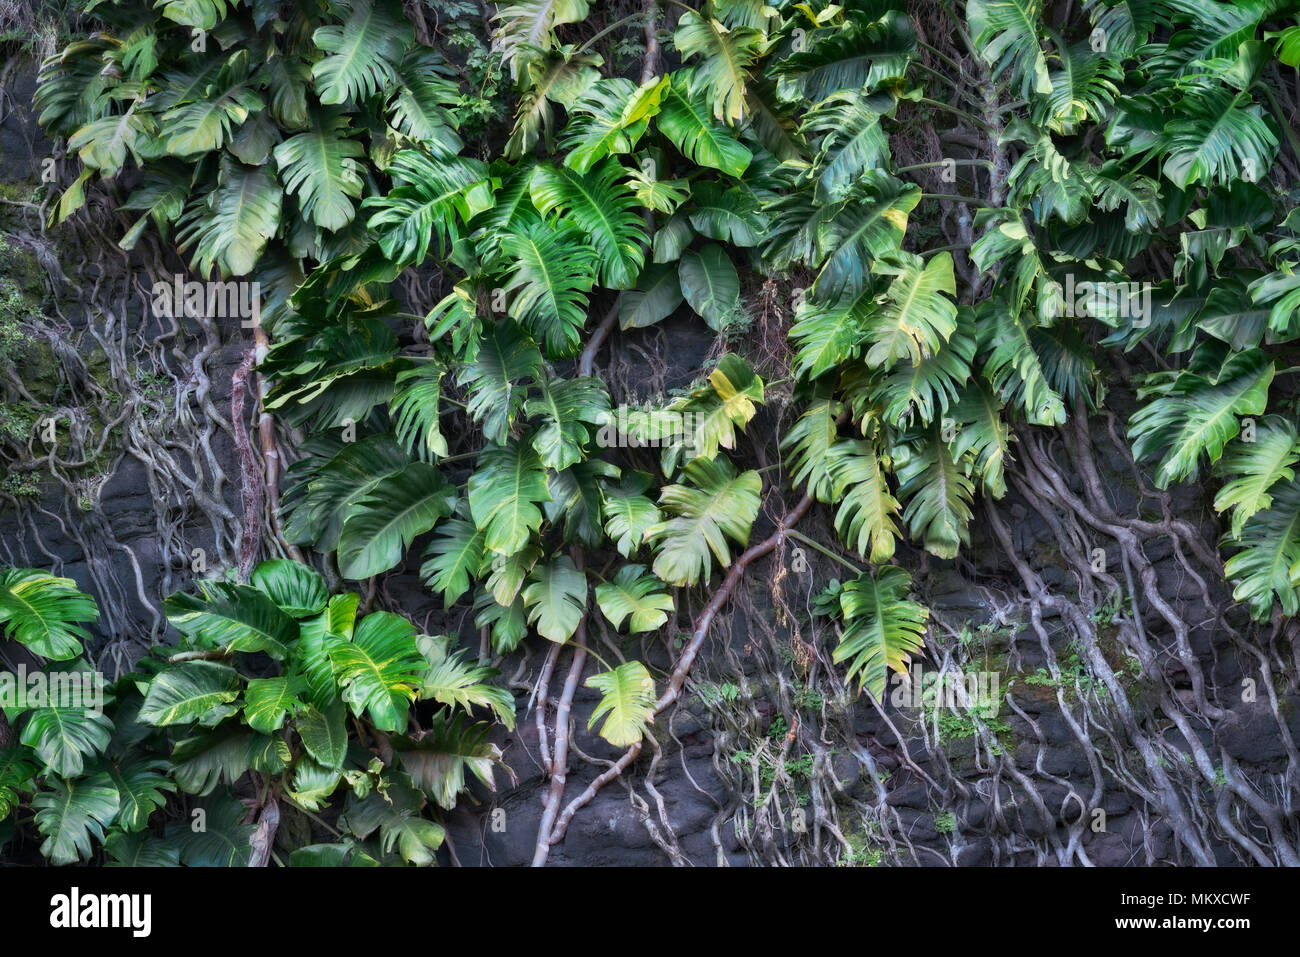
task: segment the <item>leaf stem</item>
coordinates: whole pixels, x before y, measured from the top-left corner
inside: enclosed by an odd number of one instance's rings
[[[866,574],[867,572],[813,540],[792,528],[788,528],[785,533],[831,559],[860,575]]]

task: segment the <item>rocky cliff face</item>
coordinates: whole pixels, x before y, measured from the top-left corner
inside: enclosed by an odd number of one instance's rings
[[[1122,394],[1059,434],[1030,430],[1019,435],[1011,494],[975,519],[969,556],[951,563],[903,552],[934,624],[911,686],[897,685],[879,706],[845,686],[829,663],[836,636],[812,612],[813,598],[844,570],[815,549],[787,547],[752,566],[713,627],[678,707],[659,719],[653,744],[577,812],[548,859],[555,864],[1115,865],[1173,863],[1294,863],[1297,827],[1300,637],[1294,624],[1251,625],[1222,582],[1210,492],[1195,487],[1159,494],[1126,454]],[[48,149],[31,117],[31,66],[4,73],[0,278],[13,288],[0,319],[5,361],[0,426],[6,474],[0,487],[0,561],[68,574],[106,609],[99,631],[100,666],[111,674],[167,633],[161,599],[193,578],[197,555],[208,574],[236,564],[251,539],[239,423],[252,427],[253,402],[232,411],[235,380],[252,347],[235,323],[174,323],[151,315],[144,258],[105,257],[94,233],[114,221],[106,201],[55,233],[41,229],[45,211],[34,191]],[[534,694],[548,648],[536,640],[498,665],[518,697],[519,726],[500,741],[515,777],[451,814],[447,857],[465,865],[519,865],[533,860],[546,789]],[[689,382],[711,344],[683,321],[614,341],[603,371],[633,389],[653,371],[660,387]],[[463,607],[444,613],[410,569],[388,578],[376,600],[432,631],[452,632],[477,649],[472,617]],[[579,688],[564,804],[580,797],[620,755],[585,727],[597,694]],[[635,653],[661,676],[671,671],[691,620],[683,613],[675,635],[634,649],[598,632],[590,644],[608,662]],[[830,512],[815,506],[799,527],[814,540],[833,541]],[[788,399],[777,395],[751,429],[779,429]],[[964,690],[924,695],[935,677]],[[56,441],[43,442],[40,423],[53,417]],[[754,529],[755,541],[772,528],[766,515]]]

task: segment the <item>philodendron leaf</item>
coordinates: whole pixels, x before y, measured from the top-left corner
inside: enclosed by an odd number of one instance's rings
[[[55,865],[71,865],[90,856],[92,844],[102,842],[107,827],[119,810],[119,794],[106,773],[100,772],[88,777],[69,780],[56,779],[50,782],[50,789],[38,793],[32,801],[38,830],[45,839],[41,846],[41,853]]]
[[[363,619],[351,640],[334,642],[329,645],[328,652],[344,697],[356,716],[366,712],[380,730],[396,732],[404,730],[407,722],[409,704],[414,699],[419,686],[423,663],[416,641],[415,627],[405,619],[387,612],[376,612]]]
[[[586,578],[568,556],[561,556],[546,564],[535,567],[523,592],[524,603],[528,610],[528,620],[542,636],[552,641],[563,643],[574,634],[586,609]]]
[[[726,319],[738,311],[740,290],[739,277],[735,267],[723,248],[715,244],[708,244],[699,253],[689,252],[682,257],[678,270],[681,292],[693,310],[705,320],[711,329],[718,331]]]
[[[199,720],[215,707],[234,701],[240,691],[240,678],[233,667],[218,662],[202,660],[191,660],[174,664],[154,677],[151,681],[137,718],[145,724],[160,726],[189,723]]]
[[[33,749],[43,765],[55,774],[69,778],[80,776],[85,769],[87,758],[105,749],[113,733],[113,723],[103,712],[87,707],[38,707],[28,713],[20,738],[21,743]]]
[[[655,688],[653,679],[643,664],[634,660],[625,663],[612,670],[589,677],[585,686],[601,691],[602,698],[589,719],[588,729],[593,728],[602,716],[609,715],[598,733],[615,747],[629,747],[640,742],[646,730],[646,725],[653,722],[655,710]]]
[[[44,658],[59,660],[74,658],[81,654],[83,640],[89,637],[88,632],[77,623],[96,620],[99,615],[94,600],[77,589],[75,582],[32,569],[9,569],[0,574],[0,621],[6,635],[25,645],[31,652]]]
[[[296,719],[294,725],[308,753],[322,766],[334,769],[341,768],[347,751],[346,709],[341,700],[335,700],[323,712],[308,706]]]
[[[253,571],[250,580],[252,586],[265,593],[284,612],[294,618],[302,618],[318,614],[325,607],[328,597],[328,589],[322,576],[314,569],[300,562],[283,559],[276,559],[260,563]]]
[[[292,617],[279,608],[269,596],[256,588],[216,581],[200,582],[203,597],[179,593],[169,596],[164,605],[168,619],[175,627],[201,647],[244,652],[262,651],[279,661],[288,656],[291,646],[298,636],[298,626]]]
[[[662,626],[674,611],[672,596],[660,589],[661,582],[654,576],[647,573],[645,567],[640,565],[626,565],[609,582],[596,586],[595,593],[598,605],[603,615],[617,628],[621,628],[624,620],[628,621],[629,631],[633,633],[653,631]]]
[[[256,730],[269,734],[276,732],[282,727],[287,716],[293,713],[301,704],[298,695],[306,690],[307,680],[300,676],[278,676],[250,680],[245,691],[244,717],[248,724]]]

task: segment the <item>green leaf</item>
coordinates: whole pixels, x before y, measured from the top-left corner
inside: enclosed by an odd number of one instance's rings
[[[666,92],[657,122],[659,130],[671,141],[684,156],[698,165],[713,168],[738,178],[746,171],[754,155],[739,141],[731,130],[713,117],[709,106],[702,98],[684,91],[689,83],[689,74],[673,73],[672,84]]]
[[[107,774],[100,772],[88,777],[71,781],[55,779],[49,785],[49,789],[37,793],[32,802],[38,831],[44,838],[41,847],[42,854],[56,866],[73,864],[90,857],[93,842],[102,841],[107,827],[119,810],[119,796]]]
[[[486,722],[464,725],[464,714],[449,715],[446,709],[433,718],[430,729],[417,739],[394,738],[392,744],[398,758],[417,786],[442,808],[449,810],[455,806],[457,796],[466,788],[466,770],[490,789],[495,790],[493,766],[501,763],[501,750],[486,739],[493,726]]]
[[[166,761],[139,756],[131,756],[119,762],[101,761],[99,769],[108,776],[117,791],[120,803],[113,823],[126,832],[137,832],[145,828],[152,813],[166,805],[168,792],[176,792],[177,786],[166,776],[170,766]]]
[[[733,264],[721,246],[707,243],[699,252],[688,252],[681,259],[678,271],[681,292],[694,311],[703,318],[714,331],[720,330],[725,320],[736,313],[740,307],[739,297],[740,289],[739,277]]]
[[[38,759],[49,771],[66,778],[78,777],[85,771],[87,758],[103,751],[110,741],[114,728],[112,721],[103,712],[84,707],[41,707],[30,710],[20,736],[21,743],[33,749]]]
[[[635,285],[644,259],[645,225],[637,210],[637,201],[629,188],[619,180],[627,173],[616,159],[608,157],[583,174],[569,168],[538,164],[530,182],[531,197],[536,207],[544,216],[556,211],[581,229],[597,252],[597,275],[599,283],[607,288],[630,289]]]
[[[712,104],[713,115],[716,119],[735,124],[745,117],[746,87],[750,80],[750,69],[762,50],[765,38],[760,30],[742,26],[729,29],[716,19],[687,10],[680,18],[673,36],[674,44],[684,59],[699,58],[700,62],[691,75],[690,84],[692,89],[701,91]]]
[[[588,722],[588,729],[593,728],[601,717],[608,716],[598,733],[614,747],[630,747],[640,742],[646,732],[646,725],[653,722],[656,702],[654,681],[643,664],[633,659],[609,671],[594,675],[587,679],[586,686],[600,691],[602,695]]]
[[[382,0],[334,0],[331,6],[345,15],[343,25],[328,25],[317,28],[312,35],[312,43],[328,54],[313,65],[312,78],[322,104],[328,105],[358,102],[385,88],[395,85],[398,67],[406,49],[413,39],[413,29],[400,13]]]
[[[883,564],[892,558],[900,532],[896,522],[900,506],[892,494],[876,448],[869,441],[849,439],[836,442],[830,447],[825,466],[831,481],[831,500],[839,502],[835,516],[835,527],[842,540],[874,564]]]
[[[845,629],[832,656],[836,663],[848,662],[846,677],[850,681],[857,677],[860,687],[878,700],[884,697],[888,668],[905,675],[910,655],[920,652],[929,611],[925,607],[905,599],[911,580],[908,572],[896,566],[884,566],[874,575],[866,573],[845,584],[839,596]]]
[[[264,253],[267,241],[275,234],[280,225],[282,191],[266,166],[246,167],[223,156],[216,187],[190,201],[178,224],[178,248],[182,253],[193,247],[191,266],[203,276],[218,266],[223,276],[241,276],[252,272]]]
[[[476,215],[492,206],[493,199],[486,165],[477,160],[461,157],[434,160],[415,150],[403,150],[395,154],[386,171],[393,179],[394,186],[385,195],[366,197],[361,208],[372,212],[366,224],[377,236],[380,249],[395,268],[422,263],[434,242],[439,256],[444,256],[465,231],[464,226]]]
[[[247,867],[251,854],[250,841],[256,829],[255,825],[242,823],[248,814],[247,808],[233,796],[223,795],[198,802],[189,819],[168,830],[180,851],[181,862],[188,867]],[[201,817],[194,816],[197,811],[202,811]]]
[[[582,619],[587,607],[587,585],[585,576],[568,556],[560,556],[534,568],[523,591],[524,604],[528,611],[528,623],[535,626],[539,634],[551,641],[563,643],[573,635]]]
[[[645,567],[640,565],[625,565],[611,581],[596,586],[595,592],[597,603],[602,613],[616,629],[621,628],[625,618],[629,623],[629,632],[636,633],[658,630],[675,610],[673,598],[665,592],[658,590],[660,583],[658,579],[646,573]]]
[[[329,595],[324,579],[316,570],[300,562],[283,559],[275,559],[261,562],[254,568],[250,580],[252,586],[265,594],[285,613],[295,618],[303,618],[319,614],[326,606]]]
[[[883,80],[904,76],[910,56],[915,50],[916,38],[907,15],[898,10],[885,10],[876,18],[860,14],[853,16],[843,28],[812,33],[809,49],[784,58],[774,69],[782,94],[788,99],[803,99],[818,103],[839,92],[858,91],[876,86]]]
[[[880,170],[871,170],[864,174],[844,201],[827,211],[816,230],[819,247],[831,251],[818,276],[814,289],[817,300],[824,302],[834,301],[845,295],[857,295],[867,287],[869,267],[873,261],[898,250],[907,227],[908,215],[921,199],[920,186],[905,183]]]
[[[781,443],[781,448],[789,453],[788,465],[793,486],[806,485],[808,494],[818,501],[828,503],[834,501],[830,455],[838,437],[837,419],[843,410],[843,404],[825,395],[818,395],[789,430]]]
[[[400,732],[406,728],[409,703],[417,696],[423,664],[415,638],[415,627],[405,619],[387,612],[377,612],[363,618],[351,640],[329,644],[328,654],[335,667],[336,678],[343,690],[343,696],[357,717],[366,711],[374,725],[383,731]]]
[[[128,833],[113,827],[107,834],[103,843],[104,850],[109,859],[104,866],[113,867],[180,867],[179,849],[153,834],[146,832]]]
[[[935,423],[927,433],[925,442],[897,472],[899,483],[899,496],[907,503],[904,515],[913,538],[921,540],[926,550],[941,558],[953,558],[969,540],[969,526],[973,496],[973,484],[955,460],[947,444],[942,440],[940,423]]]
[[[698,458],[685,465],[683,476],[694,485],[669,485],[661,491],[660,506],[673,517],[655,524],[646,533],[647,539],[657,541],[659,553],[654,563],[654,573],[666,582],[675,585],[694,584],[708,577],[712,569],[710,552],[723,568],[732,563],[727,539],[742,547],[747,541],[752,524],[757,515],[761,480],[757,471],[747,471],[739,475],[725,456],[714,459]]]
[[[624,292],[620,304],[620,325],[622,329],[640,328],[656,324],[671,315],[682,304],[683,296],[677,268],[669,264],[655,263],[644,269],[638,281],[637,288]]]
[[[170,665],[151,680],[138,716],[141,722],[156,726],[167,726],[198,721],[218,706],[234,701],[240,690],[240,679],[235,669],[228,665],[213,661],[193,660]]]
[[[440,363],[425,363],[398,373],[394,395],[389,407],[390,414],[394,421],[394,431],[398,439],[410,454],[420,456],[422,460],[431,461],[447,457],[449,453],[446,439],[442,432],[440,418],[441,383],[448,369]]]
[[[649,529],[661,520],[661,516],[654,502],[644,494],[651,486],[652,478],[648,473],[637,471],[628,471],[623,473],[618,486],[603,484],[602,509],[605,521],[605,531],[621,555],[630,558],[646,539]]]
[[[301,712],[295,720],[294,725],[308,754],[326,768],[342,769],[348,746],[348,736],[346,724],[346,709],[342,702],[336,699],[323,712],[310,706]]]
[[[339,571],[344,577],[359,580],[368,578],[399,565],[412,541],[432,528],[438,520],[451,514],[455,504],[455,492],[435,466],[415,461],[399,472],[381,479],[365,498],[351,505],[340,536],[338,549]]]
[[[608,392],[603,382],[595,377],[569,379],[555,379],[542,382],[539,397],[528,401],[526,408],[529,415],[541,417],[541,425],[533,436],[533,446],[546,468],[561,471],[585,458],[587,445],[592,438],[588,426],[604,424],[610,413]]]
[[[468,414],[480,424],[485,438],[499,445],[505,445],[516,415],[524,403],[527,392],[527,383],[540,378],[542,374],[542,357],[536,345],[512,322],[502,322],[486,330],[478,345],[476,356],[459,375],[459,384],[469,388]]]
[[[658,113],[662,99],[671,81],[666,77],[653,77],[638,87],[622,76],[598,80],[578,98],[571,109],[561,145],[565,153],[564,164],[579,172],[585,172],[605,156],[631,153],[646,129],[650,119]]]
[[[983,311],[978,322],[980,350],[993,349],[984,362],[983,374],[1006,402],[1018,406],[1024,413],[1028,422],[1037,425],[1059,425],[1065,422],[1066,414],[1062,397],[1050,386],[1046,369],[1031,340],[1029,327],[1002,303],[990,303],[990,309]]]
[[[892,366],[898,359],[907,358],[914,364],[937,353],[957,328],[957,307],[949,298],[957,294],[951,253],[943,252],[933,256],[922,266],[920,257],[904,253],[877,264],[876,272],[895,275],[886,295],[885,305],[867,319],[867,335],[872,344],[864,357],[871,367]]]
[[[1240,431],[1240,417],[1248,415],[1260,415],[1265,411],[1269,386],[1275,373],[1274,364],[1260,349],[1230,354],[1217,373],[1207,374],[1187,369],[1160,391],[1160,396],[1131,416],[1129,431],[1135,456],[1140,459],[1160,457],[1155,483],[1163,490],[1171,483],[1198,476],[1200,455],[1204,452],[1213,463],[1218,460],[1226,443]]]
[[[47,659],[64,660],[78,657],[82,651],[82,641],[89,637],[89,633],[77,623],[96,620],[99,616],[95,601],[89,596],[79,591],[74,580],[54,576],[37,570],[15,568],[0,572],[0,619],[7,637],[17,640],[34,654]]]
[[[1238,601],[1249,602],[1252,615],[1258,621],[1267,620],[1279,604],[1283,615],[1294,616],[1300,612],[1300,482],[1280,482],[1271,492],[1271,505],[1247,520],[1238,539],[1225,538],[1224,545],[1242,547],[1225,564],[1225,575],[1237,584],[1232,596]]]
[[[1294,467],[1300,460],[1300,440],[1295,425],[1278,416],[1268,416],[1257,423],[1252,442],[1240,438],[1230,443],[1223,458],[1215,466],[1215,473],[1227,481],[1215,497],[1214,508],[1218,513],[1233,508],[1231,537],[1240,538],[1246,520],[1258,512],[1271,506],[1272,500],[1269,490],[1275,486],[1294,481],[1296,473]]]
[[[468,712],[475,706],[486,707],[492,710],[499,721],[509,729],[513,729],[515,721],[515,707],[513,695],[504,687],[486,682],[498,674],[494,668],[469,663],[463,660],[463,652],[449,652],[451,638],[421,638],[420,643],[427,664],[418,695],[423,700],[434,700],[442,704],[460,708]]]
[[[554,224],[536,221],[503,236],[500,241],[502,253],[512,262],[513,270],[504,291],[511,295],[509,314],[544,345],[548,356],[557,358],[575,355],[581,350],[583,329],[587,320],[588,293],[593,285],[596,251],[584,242],[583,230],[574,223],[562,220]]]
[[[991,66],[994,77],[1009,72],[1020,98],[1029,99],[1032,94],[1052,95],[1053,89],[1046,59],[1038,39],[1039,24],[1043,22],[1042,0],[967,0],[966,13],[971,35],[980,54]]]
[[[541,459],[531,445],[513,439],[503,446],[489,446],[479,456],[479,466],[468,482],[468,499],[474,522],[484,533],[484,543],[487,549],[507,555],[517,552],[527,544],[532,534],[540,528],[543,516],[537,505],[550,499]]]
[[[305,680],[291,676],[251,679],[245,691],[244,717],[248,724],[256,730],[269,735],[281,729],[286,718],[294,713],[303,704],[297,696],[305,690]]]
[[[168,619],[176,628],[202,647],[245,652],[263,651],[279,660],[284,660],[298,635],[298,624],[260,590],[246,586],[206,580],[200,582],[202,597],[177,592],[167,599],[164,606]]]
[[[348,137],[349,117],[338,113],[314,112],[312,129],[291,137],[275,147],[274,154],[286,192],[296,194],[304,217],[322,230],[340,230],[353,220],[357,210],[351,199],[361,196],[364,186],[361,163],[356,159],[365,153],[361,143]]]

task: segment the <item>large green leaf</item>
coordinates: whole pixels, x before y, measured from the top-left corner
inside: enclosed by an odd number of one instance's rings
[[[416,640],[416,629],[405,619],[387,612],[376,612],[362,619],[350,641],[332,642],[327,649],[345,699],[356,716],[366,712],[377,728],[398,733],[406,728],[409,704],[416,697],[424,664]]]
[[[533,436],[533,445],[546,469],[561,471],[585,458],[592,431],[587,427],[604,424],[610,413],[608,392],[602,380],[590,377],[563,380],[557,379],[541,383],[540,396],[527,402],[528,415],[540,417],[542,425]]]
[[[656,701],[654,681],[644,665],[637,661],[629,661],[611,670],[587,678],[586,686],[600,691],[602,696],[588,721],[588,729],[593,728],[601,718],[607,716],[599,732],[603,738],[616,747],[629,747],[640,742],[646,730],[646,725],[653,722]]]
[[[892,558],[900,532],[896,522],[900,506],[891,491],[877,450],[868,440],[840,440],[830,447],[825,465],[831,481],[831,498],[839,503],[835,515],[836,530],[844,542],[875,564],[882,564]]]
[[[481,426],[485,438],[499,445],[505,444],[514,420],[526,397],[528,383],[541,377],[543,360],[538,348],[514,322],[505,321],[485,330],[473,361],[466,365],[459,376],[458,383],[469,388],[470,397],[466,410]]]
[[[446,709],[433,718],[430,729],[417,739],[394,738],[392,743],[399,759],[417,786],[442,808],[449,809],[455,806],[457,795],[466,788],[466,770],[490,789],[495,790],[493,766],[501,763],[501,750],[487,739],[492,727],[489,723],[464,724],[464,715],[458,713],[450,718]]]
[[[698,89],[711,103],[715,119],[734,124],[743,119],[746,111],[746,89],[750,79],[750,69],[761,51],[765,38],[761,31],[750,27],[740,26],[729,29],[715,18],[687,10],[680,18],[673,36],[674,44],[684,59],[699,58],[691,77],[691,89]]]
[[[834,301],[847,294],[855,295],[866,288],[869,267],[873,261],[898,250],[907,227],[908,215],[921,199],[921,188],[914,184],[907,184],[878,169],[866,172],[845,199],[826,213],[817,229],[817,240],[821,248],[830,252],[816,280],[815,293],[820,301]]]
[[[200,581],[201,597],[182,593],[173,594],[166,601],[164,607],[169,621],[180,631],[201,647],[246,652],[262,651],[282,661],[299,634],[297,623],[260,590],[247,586],[217,581]]]
[[[657,120],[659,130],[690,160],[699,165],[717,169],[731,176],[740,177],[748,167],[754,155],[741,143],[730,129],[713,117],[709,104],[699,96],[686,92],[689,82],[689,74],[680,72],[673,75],[671,87],[665,92],[662,109]]]
[[[0,621],[7,636],[25,645],[32,653],[48,659],[64,660],[81,655],[83,642],[90,634],[78,623],[95,620],[100,616],[95,602],[90,596],[79,591],[74,581],[36,570],[15,568],[0,572]]]
[[[401,471],[380,480],[365,497],[351,506],[339,539],[338,556],[340,573],[346,578],[365,579],[400,565],[412,540],[430,530],[438,520],[451,514],[455,504],[455,492],[435,466],[415,461]]]
[[[568,556],[560,556],[545,564],[537,565],[532,571],[523,592],[524,604],[528,611],[528,620],[544,638],[559,643],[567,641],[575,632],[585,613],[587,605],[587,584],[585,576]]]
[[[532,533],[539,529],[544,516],[537,505],[550,499],[541,459],[531,445],[512,439],[506,445],[487,447],[479,457],[479,467],[468,481],[468,499],[474,522],[484,532],[486,549],[506,555],[516,553],[527,544]]]
[[[724,249],[716,244],[707,244],[698,252],[688,252],[682,257],[678,270],[681,292],[694,311],[699,315],[716,331],[721,329],[725,321],[737,314],[740,309],[740,285],[737,271]]]
[[[514,266],[504,290],[511,295],[509,314],[544,345],[548,357],[557,358],[575,355],[581,350],[583,329],[587,320],[588,293],[593,285],[596,251],[585,243],[582,229],[573,222],[561,221],[554,224],[536,221],[501,238],[501,250]]]
[[[647,531],[646,538],[657,542],[658,554],[654,563],[654,573],[666,582],[675,585],[694,584],[708,577],[712,569],[711,554],[721,566],[728,567],[732,561],[728,540],[742,546],[747,542],[752,524],[757,515],[761,480],[757,472],[747,471],[738,475],[729,460],[720,455],[717,459],[697,458],[686,465],[682,474],[692,485],[678,484],[666,486],[661,492],[660,505],[672,517],[658,523]]]
[[[617,289],[631,289],[635,284],[644,259],[645,225],[637,210],[638,204],[631,190],[620,181],[626,172],[616,159],[609,156],[584,173],[563,167],[538,164],[530,182],[531,197],[538,210],[544,214],[558,212],[581,228],[598,254],[597,275],[600,285]]]
[[[421,569],[421,577],[429,588],[444,595],[444,607],[449,608],[469,589],[471,583],[480,574],[483,565],[485,535],[461,511],[460,516],[440,524],[424,556],[426,560]]]
[[[361,143],[348,137],[348,118],[340,113],[315,112],[312,129],[289,138],[276,147],[274,153],[286,191],[297,194],[303,215],[319,228],[338,231],[352,221],[357,211],[352,199],[360,196],[364,186],[361,164],[356,159],[365,153]]]
[[[931,257],[922,267],[920,257],[904,253],[878,264],[877,271],[894,275],[883,306],[867,319],[867,334],[871,344],[864,357],[871,367],[891,366],[899,359],[908,358],[914,365],[936,353],[957,328],[957,308],[950,298],[956,295],[953,261],[951,253],[943,252]]]
[[[294,725],[307,752],[324,767],[336,769],[341,768],[347,752],[348,736],[346,721],[346,708],[340,700],[334,700],[323,712],[313,707],[308,707],[296,718]]]
[[[137,718],[147,724],[161,726],[190,723],[202,719],[215,708],[233,701],[240,693],[240,678],[233,667],[218,662],[201,660],[191,660],[173,664],[152,679]]]
[[[100,772],[88,777],[74,780],[53,780],[48,789],[38,793],[32,801],[38,830],[44,838],[41,847],[42,854],[54,865],[71,865],[90,856],[93,842],[103,841],[105,830],[119,810],[119,795],[107,774]]]
[[[647,573],[644,566],[632,564],[622,567],[611,580],[596,586],[595,593],[597,603],[603,615],[618,630],[627,619],[630,633],[637,633],[658,630],[675,610],[672,596],[660,590],[660,581]]]
[[[419,692],[421,700],[433,700],[445,705],[458,707],[469,713],[474,705],[491,709],[499,721],[509,729],[515,727],[515,701],[510,691],[499,685],[487,683],[498,674],[494,668],[465,662],[463,652],[451,650],[452,639],[427,637],[420,639],[421,650],[428,666],[424,673]]]
[[[1256,423],[1255,433],[1250,442],[1239,439],[1229,444],[1225,454],[1215,466],[1215,473],[1227,480],[1213,501],[1217,512],[1233,509],[1231,532],[1232,537],[1240,537],[1246,520],[1272,504],[1270,489],[1294,481],[1296,474],[1294,467],[1300,460],[1300,438],[1295,425],[1278,416],[1268,416]]]
[[[1269,387],[1275,372],[1274,364],[1260,349],[1230,354],[1218,370],[1196,371],[1189,367],[1159,391],[1159,395],[1131,417],[1129,431],[1137,458],[1160,457],[1155,483],[1161,488],[1198,474],[1202,452],[1213,462],[1218,460],[1227,442],[1240,431],[1242,416],[1259,415],[1265,411]]]
[[[259,563],[254,569],[250,578],[250,584],[267,595],[284,612],[294,618],[303,618],[319,614],[325,608],[329,595],[323,576],[314,569],[300,562],[283,559],[274,559]]]
[[[102,761],[99,768],[110,779],[118,794],[120,805],[113,823],[126,832],[137,832],[145,828],[152,813],[166,805],[167,793],[176,791],[176,784],[167,777],[168,762],[140,755],[131,755],[117,762]]]
[[[262,256],[268,240],[275,235],[280,225],[282,192],[271,172],[265,166],[247,167],[223,156],[216,187],[192,200],[179,221],[178,248],[183,252],[193,247],[191,264],[199,274],[208,275],[216,266],[224,276],[241,276],[252,272]]]
[[[925,607],[906,599],[911,577],[905,570],[896,566],[883,566],[874,576],[868,572],[847,583],[839,593],[840,609],[846,626],[832,657],[836,663],[848,662],[847,673],[849,680],[857,679],[861,688],[877,699],[883,698],[889,669],[904,675],[909,657],[921,650],[924,632],[929,613]]]
[[[38,759],[49,771],[66,778],[78,777],[82,774],[90,757],[103,751],[110,741],[114,728],[112,720],[102,712],[86,707],[37,707],[28,712],[20,737],[21,743],[33,749]]]
[[[404,52],[413,39],[413,29],[397,8],[382,0],[334,0],[331,6],[342,12],[345,18],[342,25],[328,25],[317,28],[312,36],[313,43],[328,54],[316,62],[312,70],[313,81],[323,104],[329,105],[362,100],[394,84]]]
[[[271,734],[280,730],[286,719],[302,705],[298,695],[305,690],[306,680],[297,676],[280,675],[275,677],[251,679],[248,683],[245,693],[244,717],[251,727],[265,734]]]

